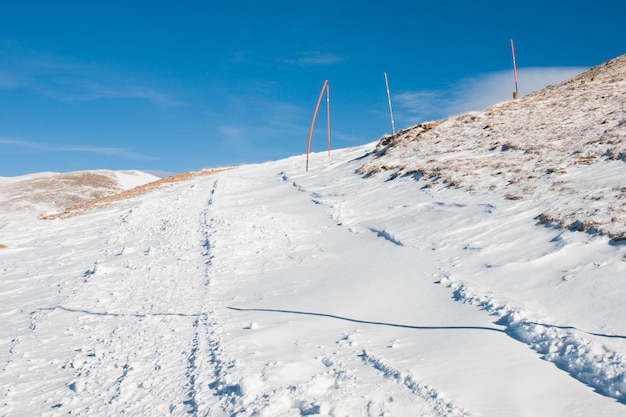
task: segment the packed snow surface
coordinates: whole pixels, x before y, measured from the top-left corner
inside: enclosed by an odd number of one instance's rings
[[[508,416],[622,416],[626,414],[626,244],[620,237],[623,223],[602,220],[603,228],[565,227],[567,222],[545,221],[542,213],[565,220],[577,200],[588,222],[593,208],[603,220],[611,205],[615,219],[624,215],[608,192],[625,183],[624,159],[608,154],[594,157],[592,163],[566,165],[563,181],[605,191],[606,199],[582,199],[568,187],[553,187],[554,175],[524,176],[530,198],[510,198],[523,188],[481,186],[469,169],[465,185],[457,186],[444,168],[441,176],[419,174],[411,168],[429,162],[405,157],[402,170],[398,154],[382,155],[383,143],[312,155],[307,173],[303,156],[197,176],[72,217],[48,221],[28,219],[0,228],[0,300],[1,416],[121,415],[180,416]],[[498,168],[485,163],[481,176],[496,179]],[[611,122],[612,140],[624,140],[619,126]],[[570,146],[578,148],[596,134],[592,130]],[[481,154],[483,147],[469,144],[464,155]],[[510,153],[519,156],[520,167],[528,162],[523,153]]]

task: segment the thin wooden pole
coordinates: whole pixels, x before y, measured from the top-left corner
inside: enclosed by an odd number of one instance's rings
[[[313,129],[317,114],[322,97],[326,89],[328,82],[329,81],[325,80],[322,88],[319,95],[315,109],[312,119],[309,132],[307,148],[306,163],[306,170],[308,173],[309,159],[310,149],[311,145],[311,141]]]
[[[514,71],[515,91],[512,98],[517,99],[518,97],[518,82],[517,78],[516,61],[514,46],[513,39],[510,39],[510,43],[512,52],[513,66]]]
[[[385,81],[387,94],[388,98],[388,103],[392,128],[392,134],[395,135],[395,126],[392,109],[392,105],[390,95],[387,73],[385,71],[384,73]]]
[[[326,98],[327,108],[326,106],[327,114],[327,126],[328,156],[330,156],[331,145],[330,126],[330,101],[329,84],[327,84],[326,87]]]

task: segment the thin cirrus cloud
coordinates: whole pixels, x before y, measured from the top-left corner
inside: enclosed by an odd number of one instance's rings
[[[0,89],[12,89],[19,88],[22,84],[19,77],[15,74],[9,73],[4,71],[0,71]]]
[[[229,95],[226,100],[226,104],[219,122],[216,127],[216,131],[220,139],[220,146],[231,149],[247,150],[249,154],[265,155],[269,158],[272,151],[278,149],[282,150],[297,148],[293,141],[294,136],[298,138],[300,134],[306,135],[306,132],[302,133],[302,129],[306,129],[306,119],[311,116],[299,106],[294,104],[278,100],[267,99],[260,95],[253,94],[249,95]]]
[[[109,147],[59,146],[53,146],[36,142],[24,140],[19,140],[0,137],[0,145],[2,145],[21,148],[30,150],[34,152],[69,152],[73,153],[77,152],[88,153],[120,157],[129,159],[140,160],[151,160],[158,159],[153,157],[136,153],[128,149],[122,148]]]
[[[80,80],[67,85],[70,89],[58,93],[54,93],[57,97],[65,101],[88,101],[102,99],[130,99],[145,100],[163,107],[177,107],[185,105],[183,102],[176,100],[170,96],[156,91],[152,89],[135,85],[107,85],[95,82],[91,80]]]
[[[144,100],[162,107],[176,107],[186,105],[181,101],[177,100],[171,96],[132,80],[105,67],[86,63],[71,59],[48,55],[30,51],[21,53],[0,51],[0,57],[4,62],[4,67],[0,71],[0,89],[21,89],[30,90],[47,97],[62,101],[91,101],[105,99],[129,99]]]
[[[0,137],[0,146],[5,147],[12,147],[25,148],[36,149],[36,147],[34,143],[25,141],[20,141],[12,139],[4,138]]]
[[[307,66],[330,65],[335,64],[341,62],[345,60],[344,58],[338,55],[330,53],[310,52],[294,59],[282,59],[278,60],[280,63],[292,65],[303,66]]]
[[[137,160],[155,160],[159,158],[149,156],[136,153],[130,150],[124,148],[102,147],[59,147],[53,150],[61,152],[78,152],[95,153],[103,155],[113,156]]]
[[[432,90],[403,92],[392,96],[396,117],[401,123],[408,124],[418,123],[428,120],[434,120],[470,111],[482,110],[497,103],[512,99],[515,84],[512,71],[497,71],[464,79],[454,84],[447,90]],[[558,83],[588,70],[588,67],[554,67],[538,68],[525,68],[518,70],[519,97],[541,89],[549,85]]]
[[[117,82],[113,80],[107,83],[99,82],[76,75],[73,79],[52,77],[46,80],[33,80],[31,88],[44,95],[63,101],[78,101],[111,100],[115,99],[120,100],[126,99],[135,100],[144,100],[162,107],[178,107],[186,104],[166,94],[160,93],[150,88],[132,84],[128,84],[121,82]]]

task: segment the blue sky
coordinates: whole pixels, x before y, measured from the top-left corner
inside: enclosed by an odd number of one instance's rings
[[[306,152],[307,137],[315,103],[324,80],[329,79],[333,147],[340,148],[368,143],[391,131],[383,72],[388,74],[397,129],[471,110],[478,110],[511,97],[514,87],[509,39],[515,39],[520,95],[550,85],[626,52],[626,2],[621,0],[571,1],[360,1],[149,1],[7,1],[0,2],[0,177],[43,171],[70,171],[90,169],[137,169],[176,172],[273,160]],[[318,117],[312,144],[314,152],[326,149],[324,111]]]

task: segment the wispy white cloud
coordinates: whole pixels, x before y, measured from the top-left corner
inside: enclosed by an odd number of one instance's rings
[[[125,75],[106,67],[67,58],[29,51],[0,50],[0,59],[3,63],[3,67],[0,71],[0,89],[24,89],[33,91],[41,95],[63,101],[90,101],[108,99],[129,99],[144,100],[163,107],[177,107],[185,104],[170,95],[157,90]]]
[[[395,110],[395,118],[402,124],[404,119],[412,119],[416,118],[421,121],[426,118],[433,117],[434,114],[439,114],[442,109],[448,106],[444,91],[408,91],[392,95],[393,106]]]
[[[335,64],[341,62],[345,60],[344,58],[338,55],[330,53],[312,52],[308,52],[294,59],[280,59],[279,62],[290,65],[307,66],[330,65]]]
[[[157,158],[137,153],[125,148],[105,147],[59,147],[51,149],[51,150],[59,152],[77,152],[92,153],[138,160],[155,160],[159,158]]]
[[[146,100],[163,107],[176,107],[186,104],[166,94],[160,93],[150,88],[134,85],[107,85],[89,80],[85,80],[73,82],[70,86],[76,91],[70,92],[65,92],[61,94],[56,94],[59,98],[65,101],[88,101],[102,99],[129,99]]]
[[[21,84],[19,77],[15,74],[10,73],[5,71],[0,71],[0,89],[12,89],[19,88]]]
[[[243,151],[258,156],[275,154],[277,148],[281,150],[297,148],[293,141],[294,137],[303,137],[306,141],[306,131],[308,125],[306,120],[310,121],[310,114],[295,104],[276,100],[268,99],[258,95],[231,95],[227,99],[222,118],[216,128],[220,138],[219,143],[225,149],[237,149],[239,153]]]
[[[355,146],[360,145],[364,143],[369,140],[373,140],[374,139],[370,136],[359,135],[351,133],[347,133],[342,131],[337,131],[333,130],[331,133],[331,140],[340,142],[342,145],[349,146]]]
[[[411,91],[399,93],[392,96],[396,119],[402,124],[407,125],[441,118],[470,111],[481,110],[497,103],[512,99],[513,92],[515,88],[513,70],[488,73],[464,79],[453,85],[447,90],[421,91]],[[525,68],[518,70],[519,97],[569,78],[589,69],[585,67],[548,67],[546,68]]]
[[[19,140],[0,137],[0,145],[15,147],[26,149],[36,152],[58,152],[77,153],[75,152],[89,153],[120,157],[129,159],[142,160],[153,160],[157,158],[140,154],[126,148],[108,147],[69,146],[54,146],[47,144],[24,140]]]
[[[18,147],[25,148],[40,149],[43,145],[28,141],[5,138],[0,137],[0,144],[3,145]]]

